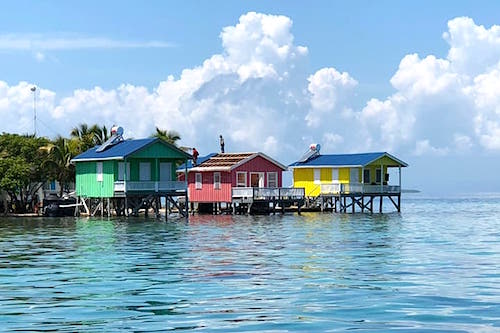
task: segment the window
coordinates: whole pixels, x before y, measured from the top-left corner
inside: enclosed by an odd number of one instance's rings
[[[202,189],[202,174],[200,173],[196,173],[195,176],[195,188],[198,189]]]
[[[337,168],[333,168],[332,171],[332,183],[339,183],[339,169]]]
[[[220,189],[221,187],[221,176],[220,172],[215,172],[214,175],[214,189]]]
[[[98,182],[102,182],[103,180],[103,163],[101,162],[97,162],[96,165],[96,170],[97,180]]]
[[[320,184],[320,169],[314,169],[314,183],[316,184]]]
[[[360,176],[360,172],[359,168],[351,168],[350,171],[350,180],[349,182],[354,184],[359,183]]]
[[[237,172],[236,186],[239,187],[247,187],[247,173],[245,172]]]
[[[381,169],[376,169],[376,182],[379,183],[381,182]]]
[[[125,179],[125,174],[126,176],[126,180],[130,180],[130,164],[128,161],[126,164],[126,171],[125,168],[125,163],[123,162],[119,162],[118,165],[118,181],[124,181]]]
[[[369,169],[364,169],[363,174],[363,183],[368,184],[371,182],[370,171]]]
[[[278,187],[278,181],[277,172],[268,172],[267,175],[267,187],[271,188],[275,188]]]
[[[162,162],[158,165],[160,166],[159,175],[159,180],[164,182],[171,181],[172,179],[172,163],[168,162]]]
[[[151,167],[149,162],[141,162],[139,165],[139,180],[142,181],[150,181],[151,179]]]

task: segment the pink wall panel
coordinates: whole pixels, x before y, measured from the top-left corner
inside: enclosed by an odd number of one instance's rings
[[[192,202],[231,202],[231,177],[229,173],[225,172],[220,172],[221,176],[221,189],[214,189],[213,172],[202,172],[202,189],[196,189],[195,178],[195,172],[190,172],[188,177],[189,189],[189,200]]]
[[[267,187],[267,172],[278,172],[278,187],[282,187],[282,169],[276,165],[265,159],[258,155],[257,157],[244,164],[233,170],[232,183],[235,187],[236,183],[236,172],[241,171],[247,171],[247,185],[250,186],[250,172],[265,172],[264,181],[265,182],[264,187]]]

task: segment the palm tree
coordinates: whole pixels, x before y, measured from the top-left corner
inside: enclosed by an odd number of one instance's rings
[[[50,176],[54,179],[59,182],[61,188],[59,195],[62,196],[62,192],[63,190],[69,182],[74,181],[75,175],[75,168],[70,162],[73,157],[77,154],[79,143],[77,140],[71,140],[58,136],[55,140],[47,145],[40,148],[40,149],[48,154],[47,159],[42,163],[42,167],[45,167],[50,170]]]
[[[71,137],[78,140],[79,142],[79,152],[83,152],[95,146],[95,137],[94,133],[95,133],[92,129],[95,125],[91,128],[85,123],[81,123],[78,127],[73,128],[70,134]]]
[[[96,124],[91,127],[91,131],[94,135],[94,141],[95,145],[101,145],[107,141],[109,139],[110,135],[105,125],[104,124],[101,128],[99,125]]]
[[[163,130],[157,127],[156,128],[156,132],[151,136],[154,137],[159,138],[175,146],[177,146],[177,141],[181,139],[180,135],[177,131],[173,130],[169,131],[167,130]]]

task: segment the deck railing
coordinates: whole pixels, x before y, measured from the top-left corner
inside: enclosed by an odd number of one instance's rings
[[[355,193],[368,194],[394,194],[401,193],[401,189],[400,186],[388,185],[366,184],[360,183],[334,183],[330,184],[320,184],[320,194],[351,194]]]
[[[232,189],[232,198],[236,199],[241,198],[251,198],[257,200],[269,200],[274,199],[278,200],[295,199],[303,199],[305,195],[305,188],[269,188],[247,187],[236,187]]]
[[[160,192],[169,191],[186,190],[188,185],[183,181],[125,181],[116,181],[114,184],[114,192],[128,192],[130,191],[135,192]]]

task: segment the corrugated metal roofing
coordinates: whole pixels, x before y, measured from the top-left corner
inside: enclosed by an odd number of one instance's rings
[[[260,152],[252,152],[248,153],[222,153],[216,154],[212,156],[208,159],[191,169],[198,172],[201,171],[229,171],[249,161],[258,156],[259,156],[280,167],[282,169],[286,171],[287,167],[266,155]]]
[[[205,156],[198,157],[197,161],[199,165],[210,158],[218,154],[216,153],[211,153]],[[177,172],[184,172],[186,167],[184,163],[177,168]],[[190,169],[193,167],[193,164],[192,160],[188,160],[187,163],[187,168]]]
[[[201,163],[197,167],[203,168],[206,167],[211,167],[230,168],[235,165],[239,163],[245,159],[256,154],[254,153],[220,153]]]
[[[405,162],[399,160],[393,156],[385,152],[375,152],[371,153],[347,154],[339,154],[319,155],[311,158],[305,162],[295,162],[289,165],[289,167],[314,166],[365,166],[378,159],[384,156],[387,156],[397,162],[401,164],[401,166],[408,166]]]
[[[147,138],[143,139],[125,140],[112,146],[101,152],[97,152],[97,149],[101,146],[96,146],[77,156],[71,160],[76,162],[86,160],[122,159],[142,149],[156,141],[160,141],[176,150],[178,150],[187,156],[190,156],[176,147],[169,144],[157,138]]]

